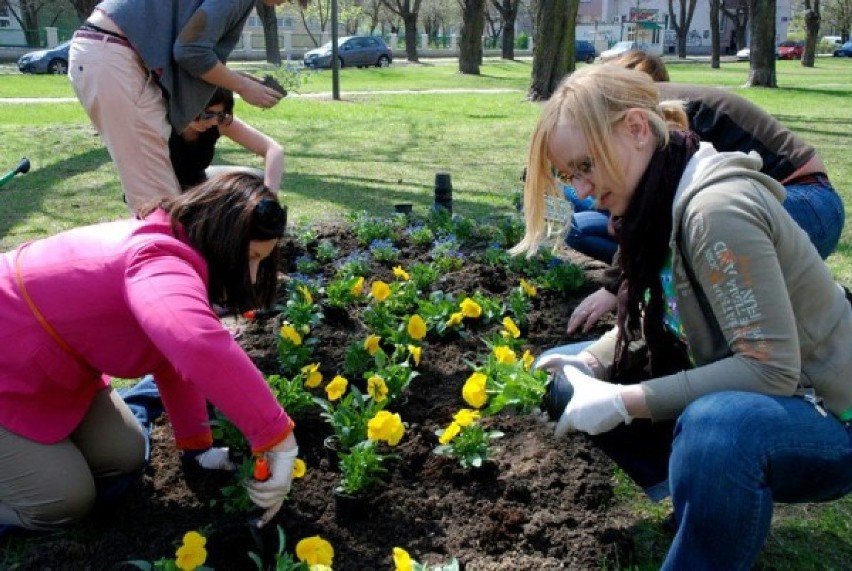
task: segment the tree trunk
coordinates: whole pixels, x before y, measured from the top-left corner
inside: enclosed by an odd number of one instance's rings
[[[462,0],[461,4],[462,10],[462,19],[461,36],[459,46],[459,71],[464,74],[470,74],[479,75],[483,55],[482,38],[484,27],[485,0]]]
[[[721,48],[720,27],[720,6],[721,0],[710,0],[710,15],[711,43],[711,68],[716,69],[720,69],[720,52]]]
[[[514,60],[515,24],[519,8],[520,0],[492,0],[494,7],[500,14],[503,22],[502,29],[502,59]]]
[[[668,9],[671,22],[676,34],[676,38],[677,54],[679,58],[686,58],[686,49],[687,39],[697,2],[697,0],[678,0],[679,6],[679,13],[675,15],[673,0],[668,0]]]
[[[813,0],[813,5],[811,5],[811,0],[805,0],[804,7],[805,7],[804,22],[806,34],[804,50],[801,60],[801,66],[813,68],[815,64],[816,47],[818,42],[818,36],[821,23],[820,0]]]
[[[256,10],[263,26],[266,56],[266,61],[271,64],[277,66],[281,66],[281,58],[278,33],[277,20],[274,6],[269,6],[262,0],[256,0]]]
[[[39,34],[39,27],[40,29],[38,14],[41,6],[37,6],[35,2],[25,0],[21,2],[21,8],[25,38],[28,46],[35,47],[41,46]]]
[[[568,70],[568,54],[569,32],[572,39],[574,35],[574,27],[570,21],[575,20],[580,0],[553,0],[551,1],[538,1],[535,15],[534,42],[534,53],[531,85],[528,95],[529,99],[535,101],[548,99],[552,95],[561,79]],[[573,17],[569,18],[569,12],[573,12]]]
[[[750,71],[746,86],[751,87],[758,86],[775,88],[777,85],[775,64],[776,0],[753,0],[751,7],[751,23],[752,39],[750,49]]]
[[[404,29],[404,33],[406,41],[406,50],[407,60],[411,62],[419,62],[417,48],[417,44],[418,40],[417,35],[417,23],[418,15],[416,12],[412,13],[403,14]]]

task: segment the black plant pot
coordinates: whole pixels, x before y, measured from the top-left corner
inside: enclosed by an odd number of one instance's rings
[[[408,216],[412,215],[413,205],[410,203],[399,203],[394,205],[395,212],[401,214]]]
[[[570,382],[565,376],[562,370],[557,370],[552,376],[550,381],[547,386],[543,401],[543,406],[552,422],[558,420],[573,396],[573,387]]]

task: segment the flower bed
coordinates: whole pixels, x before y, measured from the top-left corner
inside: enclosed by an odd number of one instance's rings
[[[505,218],[493,225],[435,216],[414,227],[402,216],[380,221],[362,215],[347,223],[299,231],[285,241],[282,255],[288,278],[280,287],[282,315],[266,319],[239,320],[240,342],[265,373],[307,384],[310,399],[294,417],[305,474],[295,481],[289,502],[258,538],[248,532],[247,517],[220,490],[234,482],[226,475],[183,471],[172,444],[167,422],[160,421],[154,432],[153,459],[143,481],[116,504],[101,507],[74,530],[56,535],[0,540],[0,547],[27,540],[26,568],[117,568],[125,561],[173,558],[186,531],[199,531],[206,539],[206,565],[219,569],[255,569],[250,552],[270,560],[279,549],[278,526],[288,539],[284,553],[292,555],[299,540],[319,535],[334,548],[334,570],[394,569],[393,547],[405,549],[415,561],[436,565],[456,559],[460,568],[473,570],[613,566],[629,542],[628,520],[612,508],[611,465],[580,435],[556,441],[550,427],[490,381],[481,403],[469,383],[477,374],[490,378],[510,366],[523,373],[523,356],[572,340],[564,332],[570,310],[596,287],[600,266],[578,258],[586,272],[566,273],[567,263],[521,263],[507,259],[504,248],[518,239],[519,223]],[[367,487],[367,507],[343,515],[333,493],[342,486],[345,463],[326,445],[336,440],[327,416],[350,395],[357,393],[367,407],[383,402],[371,415],[368,444],[384,456],[373,486]],[[412,294],[404,319],[381,314],[383,305],[405,296]],[[431,282],[416,274],[418,266],[438,268]],[[579,276],[580,280],[568,294],[558,289]],[[452,453],[466,442],[468,454]],[[403,382],[393,381],[394,374],[404,374]],[[310,310],[299,314],[294,304]],[[397,373],[386,368],[395,362]]]

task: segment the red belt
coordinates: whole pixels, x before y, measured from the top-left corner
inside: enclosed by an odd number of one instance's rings
[[[826,175],[821,173],[811,173],[802,175],[786,182],[786,184],[800,184],[804,185],[817,184],[829,184],[829,181]]]
[[[133,49],[133,47],[127,39],[121,37],[95,32],[83,30],[74,31],[73,38],[81,38],[99,41],[105,41],[105,42],[124,46]]]

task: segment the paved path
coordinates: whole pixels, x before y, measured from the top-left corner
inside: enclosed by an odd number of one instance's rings
[[[469,93],[525,93],[525,90],[508,88],[474,89],[458,88],[448,88],[444,89],[400,90],[362,91],[341,91],[341,96],[355,96],[416,94],[446,94]],[[56,103],[73,103],[78,101],[75,97],[66,97],[44,98],[34,97],[30,98],[20,97],[16,98],[0,98],[0,104],[33,104]],[[331,98],[330,92],[300,94],[290,92],[287,98],[314,98],[318,99]]]

